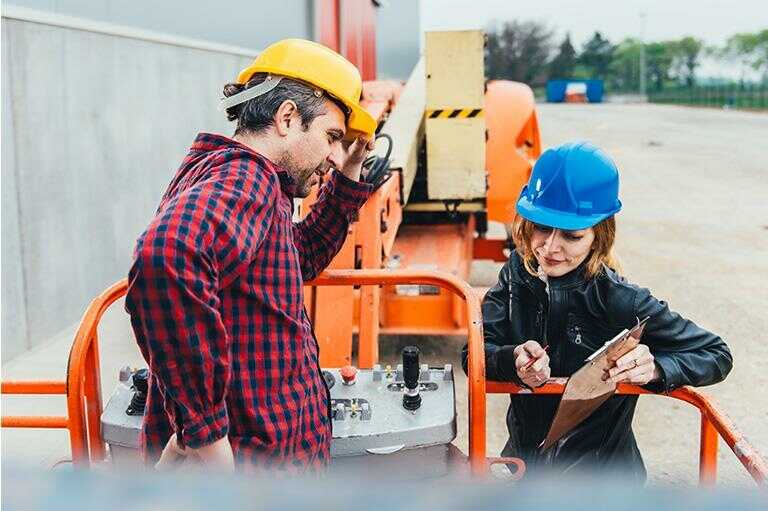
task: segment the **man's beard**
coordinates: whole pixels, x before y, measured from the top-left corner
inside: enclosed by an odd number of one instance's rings
[[[305,198],[310,194],[311,188],[310,181],[312,177],[325,163],[324,161],[312,168],[305,167],[296,162],[291,152],[287,152],[277,161],[278,165],[288,172],[288,174],[292,177],[296,184],[294,196],[298,198]],[[330,170],[325,168],[325,171]]]

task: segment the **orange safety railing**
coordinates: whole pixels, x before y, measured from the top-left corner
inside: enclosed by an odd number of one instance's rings
[[[758,484],[765,485],[768,481],[768,465],[758,452],[738,430],[732,422],[715,404],[712,399],[701,392],[690,387],[681,387],[668,393],[658,394],[635,385],[619,384],[616,394],[633,395],[649,394],[666,396],[693,404],[699,411],[701,416],[700,433],[699,476],[701,486],[711,486],[716,482],[717,468],[718,437],[722,437],[744,467]],[[567,378],[553,378],[544,385],[532,390],[511,383],[487,382],[487,392],[509,394],[563,394]]]
[[[101,318],[110,305],[125,294],[128,281],[122,280],[109,288],[91,302],[84,315],[74,338],[68,361],[66,381],[2,381],[1,394],[22,395],[47,394],[66,395],[67,407],[67,416],[2,416],[2,427],[31,428],[49,428],[68,429],[69,433],[73,465],[78,468],[87,468],[91,461],[105,460],[106,454],[105,445],[101,437],[101,419],[102,408],[99,363],[98,336],[98,325]]]
[[[470,393],[468,398],[469,408],[468,418],[469,456],[470,468],[474,474],[484,474],[489,467],[485,454],[486,415],[484,349],[480,300],[468,283],[449,273],[433,271],[401,270],[334,270],[323,273],[310,284],[319,286],[332,285],[399,285],[406,284],[433,285],[454,293],[464,299],[467,305],[465,311],[468,328],[469,356],[468,365],[469,369]]]
[[[21,395],[66,395],[66,383],[62,381],[31,381],[27,382],[5,381],[1,384],[2,394]],[[2,427],[25,428],[69,428],[69,422],[67,417],[59,416],[2,416]]]
[[[106,309],[126,292],[127,282],[123,280],[115,284],[91,302],[80,324],[70,354],[66,382],[2,382],[2,394],[67,394],[68,417],[2,417],[2,427],[69,428],[73,462],[76,467],[87,467],[91,461],[99,461],[105,459],[106,451],[101,435],[100,418],[102,412],[98,349],[98,324]],[[465,311],[468,328],[468,412],[469,462],[473,474],[485,474],[490,464],[514,462],[512,458],[486,458],[486,393],[532,393],[511,383],[487,382],[485,378],[484,347],[480,299],[468,284],[455,276],[444,272],[404,270],[335,270],[325,272],[307,285],[326,286],[342,286],[359,285],[368,286],[416,284],[437,286],[459,295],[466,303]],[[691,388],[683,387],[665,395],[687,402],[697,407],[701,414],[700,467],[700,482],[704,485],[713,485],[716,479],[718,436],[723,438],[752,477],[761,485],[768,481],[768,465],[728,419],[706,395]],[[545,385],[534,390],[533,394],[562,394],[566,379],[553,379]],[[639,387],[623,384],[618,387],[618,394],[653,394]]]

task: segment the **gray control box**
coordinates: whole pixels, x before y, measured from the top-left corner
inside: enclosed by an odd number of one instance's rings
[[[333,439],[331,447],[331,457],[392,454],[400,451],[450,443],[456,437],[456,419],[454,386],[452,369],[450,365],[440,369],[431,369],[423,366],[420,373],[419,384],[422,401],[421,407],[413,412],[403,408],[403,381],[401,368],[387,370],[377,366],[372,370],[359,370],[354,385],[343,384],[339,369],[327,370],[335,377],[335,383],[331,388],[333,419]]]
[[[452,367],[432,368],[422,365],[419,376],[419,386],[422,399],[420,408],[412,412],[403,408],[403,385],[402,368],[383,368],[377,365],[371,370],[358,370],[352,384],[344,382],[339,369],[324,370],[330,384],[333,437],[331,447],[332,467],[342,469],[363,466],[370,468],[380,464],[394,470],[399,461],[431,466],[428,471],[432,476],[447,474],[452,452],[450,444],[456,436],[456,418],[455,393]],[[117,386],[106,406],[101,418],[103,439],[109,444],[113,462],[120,466],[134,466],[138,461],[138,437],[143,417],[126,413],[136,390],[132,387],[132,377],[123,370]]]

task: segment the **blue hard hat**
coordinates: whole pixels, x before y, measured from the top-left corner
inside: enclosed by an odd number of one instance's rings
[[[540,156],[533,169],[529,182],[522,190],[516,205],[516,211],[523,217],[537,224],[568,230],[577,230],[591,227],[618,212],[622,205],[618,198],[619,180],[618,171],[615,165],[605,152],[588,142],[577,142],[564,144],[546,151]]]

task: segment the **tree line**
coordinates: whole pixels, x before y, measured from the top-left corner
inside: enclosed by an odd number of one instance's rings
[[[646,87],[649,92],[660,91],[670,87],[692,87],[697,84],[696,72],[703,58],[710,57],[737,64],[758,73],[764,83],[768,82],[768,29],[753,33],[738,33],[729,38],[722,47],[707,47],[702,40],[689,36],[675,40],[643,42],[635,38],[627,38],[617,43],[611,42],[597,30],[578,52],[568,34],[557,44],[553,29],[540,22],[530,21],[511,21],[504,24],[497,30],[488,32],[486,50],[486,76],[490,79],[507,79],[524,82],[536,87],[544,85],[548,79],[586,79],[595,78],[604,80],[607,89],[614,91],[638,91],[640,87],[640,56],[643,49],[645,53],[645,71]]]

